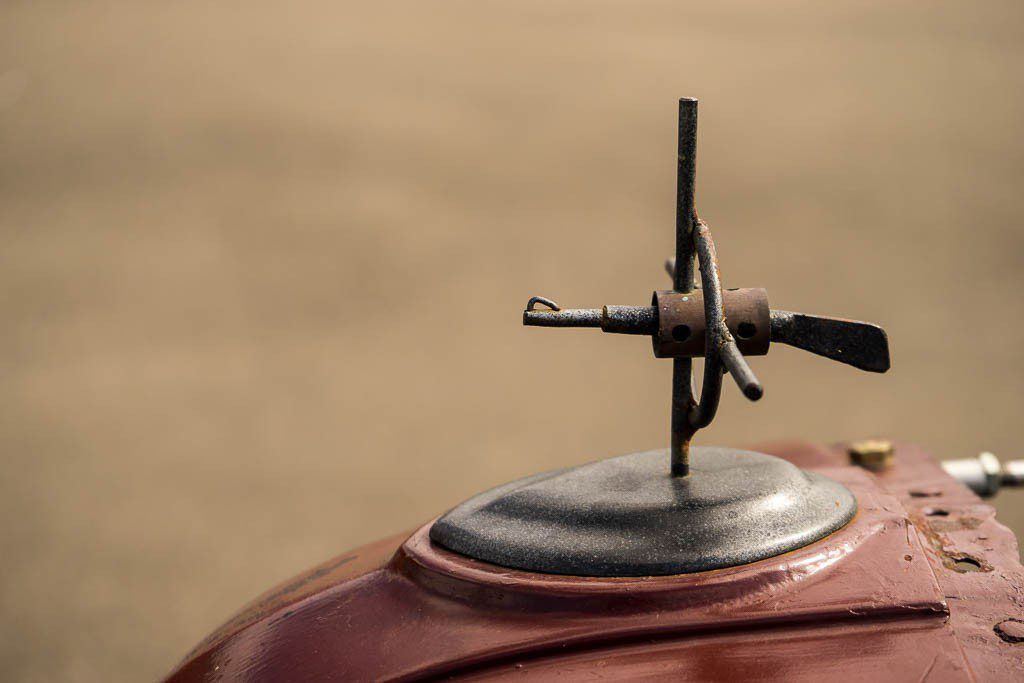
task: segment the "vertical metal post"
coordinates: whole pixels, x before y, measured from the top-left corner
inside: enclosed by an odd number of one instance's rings
[[[694,261],[695,247],[693,237],[695,210],[696,139],[697,133],[697,100],[690,98],[680,98],[679,105],[676,215],[676,253],[674,287],[675,291],[684,293],[692,291],[694,278]]]
[[[676,216],[676,253],[674,287],[675,291],[685,293],[692,291],[694,279],[694,245],[696,149],[697,117],[697,99],[681,98],[679,104]],[[693,403],[692,380],[692,360],[688,358],[674,358],[673,363],[671,426],[671,470],[673,476],[687,476],[689,472],[689,444],[694,432],[688,420],[688,414]]]

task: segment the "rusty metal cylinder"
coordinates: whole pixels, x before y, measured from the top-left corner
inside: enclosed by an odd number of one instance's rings
[[[667,291],[654,292],[653,303],[658,313],[658,329],[653,338],[654,353],[657,358],[704,356],[706,332],[703,295],[701,289],[686,293]],[[764,355],[768,352],[771,336],[771,317],[766,290],[759,288],[724,289],[722,293],[726,324],[743,355]]]

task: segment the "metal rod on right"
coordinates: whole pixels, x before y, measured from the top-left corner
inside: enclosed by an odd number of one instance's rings
[[[725,366],[743,393],[749,400],[756,401],[762,397],[764,388],[744,359],[735,342],[730,341],[724,344],[719,351],[720,355]]]
[[[693,291],[694,271],[694,249],[693,232],[695,221],[695,189],[697,125],[697,99],[681,98],[679,102],[678,119],[678,141],[676,215],[676,244],[674,282],[675,291],[685,293]],[[673,369],[671,421],[671,475],[680,477],[689,475],[689,447],[694,431],[688,420],[688,413],[693,403],[692,378],[692,361],[688,358],[674,358]]]

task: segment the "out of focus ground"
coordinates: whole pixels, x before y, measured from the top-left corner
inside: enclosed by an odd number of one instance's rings
[[[8,680],[146,681],[167,672],[192,644],[265,587],[347,548],[417,524],[476,491],[520,475],[666,443],[670,369],[641,341],[586,332],[521,329],[520,310],[533,293],[581,306],[641,302],[667,282],[660,265],[672,248],[676,97],[700,97],[699,209],[715,230],[726,284],[766,286],[778,307],[878,321],[889,329],[895,365],[888,376],[868,375],[784,348],[753,362],[768,390],[760,405],[747,404],[729,384],[719,420],[698,440],[733,445],[789,435],[829,441],[886,433],[922,443],[941,457],[1021,453],[1024,122],[1024,7],[1019,3],[683,3],[675,2],[211,3],[5,2],[0,9],[0,469],[0,670]],[[999,502],[1001,519],[1024,532],[1024,493],[1009,492]]]

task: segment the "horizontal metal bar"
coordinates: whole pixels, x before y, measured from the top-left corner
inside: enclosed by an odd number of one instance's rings
[[[637,335],[652,335],[656,333],[658,320],[657,311],[653,306],[607,306],[602,309],[558,309],[552,310],[528,309],[524,311],[523,324],[527,326],[556,327],[600,327],[604,332]]]
[[[523,316],[523,324],[527,326],[556,327],[595,327],[600,328],[603,314],[602,309],[564,309],[560,310],[525,310]]]
[[[887,336],[884,330],[879,326],[864,322],[818,316],[779,310],[771,310],[771,341],[788,345],[871,372],[885,372],[891,367]]]

